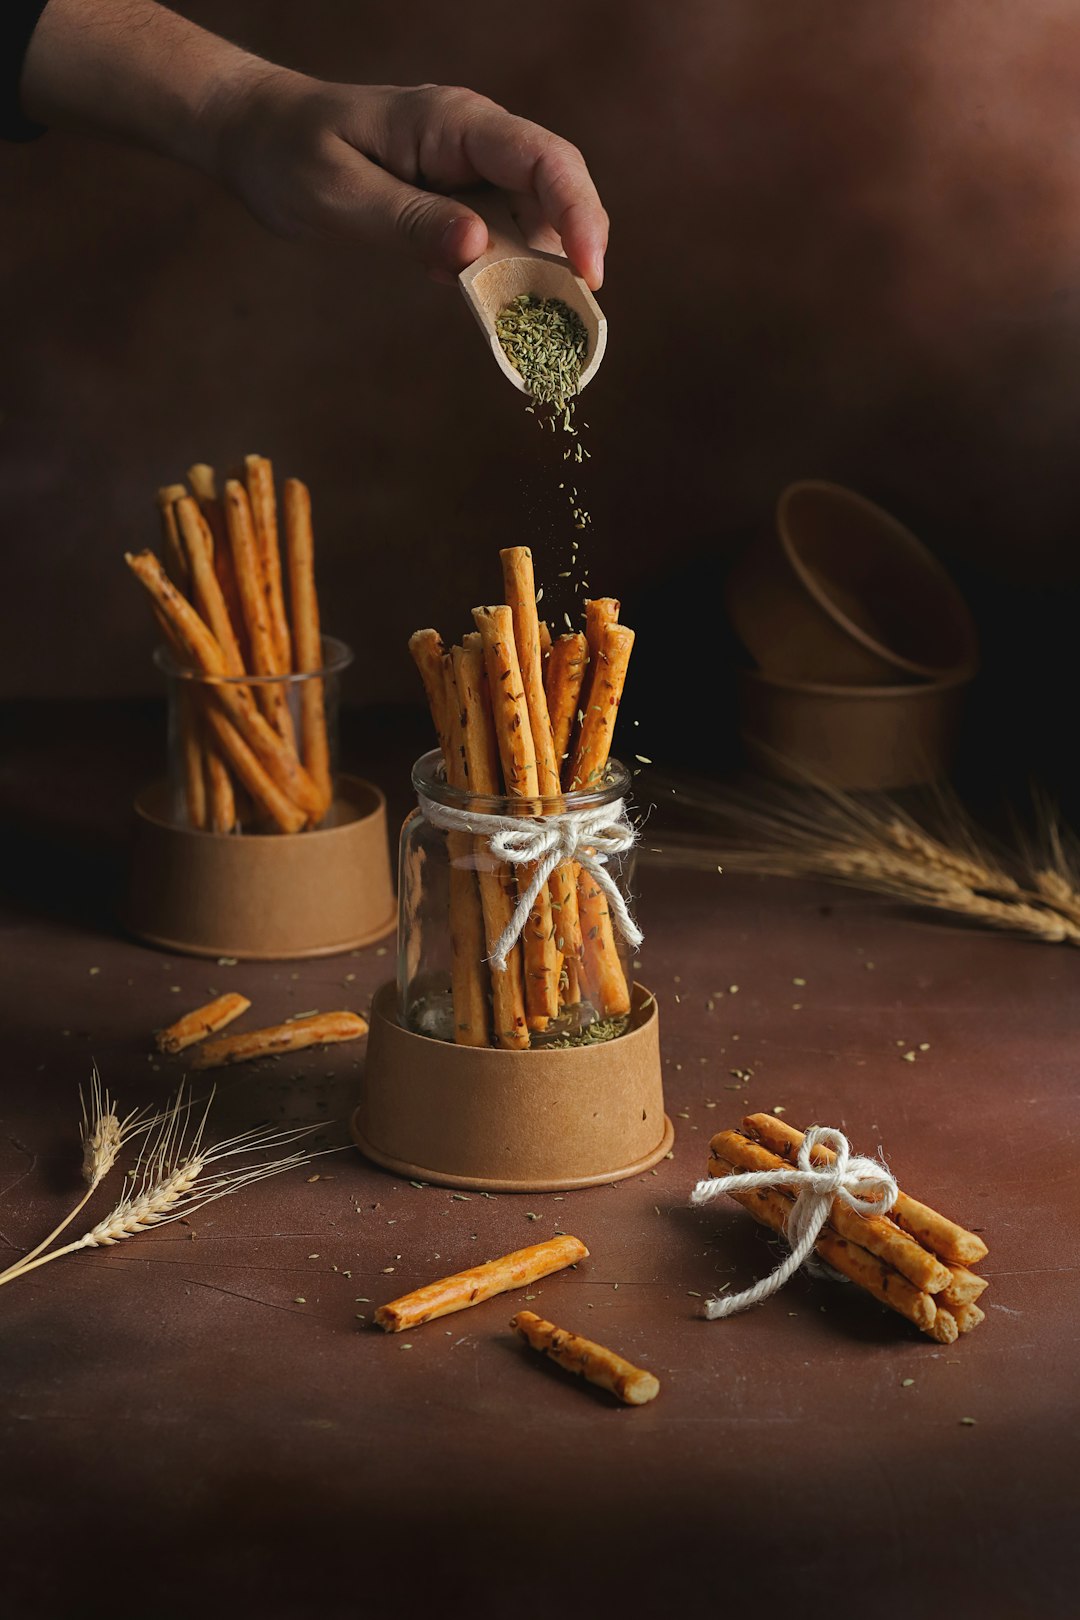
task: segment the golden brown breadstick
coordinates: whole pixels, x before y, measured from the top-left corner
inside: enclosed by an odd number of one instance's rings
[[[227,681],[214,687],[215,702],[221,706],[276,784],[309,816],[317,815],[321,801],[316,788],[293,752],[256,710],[248,686]],[[161,610],[181,650],[193,667],[210,676],[226,676],[224,653],[207,625],[167,578],[157,558],[147,551],[135,555],[125,553],[125,561]],[[207,705],[208,715],[216,705]]]
[[[473,838],[468,832],[447,831],[447,846],[450,863],[449,890],[452,960],[452,997],[456,1043],[471,1046],[490,1045],[487,992],[486,950],[483,913],[473,861]],[[444,694],[441,706],[446,728],[445,768],[449,785],[463,790],[467,784],[462,718],[451,658],[446,654],[442,661]]]
[[[290,598],[292,612],[295,668],[297,672],[309,673],[323,668],[322,638],[314,568],[314,546],[310,496],[307,486],[298,479],[287,479],[284,488],[284,511]],[[333,795],[325,703],[324,681],[312,678],[300,684],[301,756],[305,766],[323,797],[326,809],[330,807]]]
[[[556,813],[562,809],[560,773],[544,686],[540,629],[536,606],[536,589],[531,551],[524,546],[506,548],[500,552],[506,598],[512,612],[514,638],[535,753],[539,791],[544,798],[553,800]],[[549,884],[551,920],[546,966],[547,1004],[533,1008],[549,1021],[558,1015],[559,956],[579,957],[581,952],[575,873],[571,863],[564,863],[553,873]]]
[[[950,1265],[948,1268],[951,1280],[948,1286],[939,1295],[939,1301],[951,1310],[963,1305],[976,1302],[988,1286],[988,1280],[962,1266]]]
[[[252,672],[265,678],[282,674],[263,572],[263,560],[259,549],[249,497],[243,484],[230,478],[225,487],[225,517],[242,611],[251,651]],[[270,680],[255,684],[254,688],[260,708],[282,739],[295,749],[295,733],[288,704],[288,683]],[[320,794],[312,814],[320,813],[322,801]]]
[[[497,1295],[534,1282],[587,1258],[589,1251],[577,1237],[563,1235],[543,1243],[520,1250],[434,1282],[378,1308],[374,1314],[374,1321],[387,1332],[400,1332],[469,1307]]]
[[[446,763],[449,751],[444,664],[446,650],[439,633],[430,627],[413,632],[408,644],[410,654],[421,676],[436,732],[439,747]]]
[[[627,1016],[631,1007],[631,993],[618,953],[607,898],[590,873],[579,867],[577,881],[579,919],[583,945],[582,971],[590,999],[606,1020]]]
[[[581,726],[565,772],[567,790],[580,791],[596,787],[601,781],[608,761],[613,733],[634,640],[634,632],[626,626],[611,624],[604,627],[600,646],[592,668]]]
[[[218,833],[230,833],[236,830],[238,823],[238,816],[234,789],[225,760],[218,748],[208,744],[205,755],[205,770],[208,807],[207,812],[207,823],[209,830]]]
[[[177,501],[187,495],[187,488],[182,484],[172,484],[158,488],[157,501],[162,526],[164,565],[168,576],[179,589],[186,590],[188,581],[186,557],[180,542],[174,506]]]
[[[169,1026],[157,1032],[155,1039],[158,1051],[176,1054],[226,1026],[250,1007],[251,1001],[238,993],[228,993],[217,998],[210,1003],[186,1014]]]
[[[211,699],[204,704],[203,720],[217,751],[229,765],[257,808],[284,833],[299,832],[307,824],[308,816],[277,784],[227,715]],[[229,830],[222,827],[214,830]]]
[[[605,627],[619,622],[620,602],[613,598],[585,599],[586,625],[586,636],[590,663],[595,666],[601,647]]]
[[[957,1303],[950,1303],[947,1308],[957,1324],[959,1334],[965,1334],[985,1320],[985,1313],[973,1300]]]
[[[194,464],[188,471],[188,481],[213,539],[213,564],[241,653],[243,665],[247,668],[250,654],[229,543],[222,504],[218,494],[215,469],[207,464]]]
[[[986,1256],[989,1250],[981,1238],[900,1192],[889,1217],[946,1263],[966,1267],[973,1265]],[[743,1128],[769,1148],[791,1162],[795,1162],[804,1134],[772,1115],[757,1113],[743,1119]],[[813,1150],[812,1158],[831,1163],[834,1156],[829,1149],[819,1144]]]
[[[545,672],[552,647],[552,638],[549,626],[546,620],[539,620],[539,637],[542,662]]]
[[[833,1199],[827,1222],[837,1233],[877,1256],[898,1271],[919,1289],[935,1295],[948,1286],[951,1279],[947,1268],[915,1240],[883,1216],[865,1216],[852,1209],[838,1197]],[[742,1133],[723,1130],[711,1139],[710,1150],[745,1169],[759,1171],[791,1168],[788,1161]]]
[[[301,1050],[312,1046],[345,1042],[359,1038],[367,1033],[368,1027],[366,1020],[351,1012],[340,1011],[315,1014],[298,1018],[290,1022],[205,1042],[194,1056],[193,1067],[201,1070],[236,1064],[260,1058]]]
[[[199,722],[199,710],[195,694],[180,678],[177,691],[179,747],[181,754],[186,812],[189,825],[196,830],[206,829],[210,824],[208,771],[209,757]]]
[[[583,633],[562,634],[553,644],[546,674],[546,687],[556,758],[561,768],[569,749],[574,725],[578,712],[588,660],[587,642]]]
[[[607,1390],[626,1404],[640,1406],[652,1400],[659,1394],[660,1384],[655,1375],[634,1365],[607,1348],[588,1339],[559,1328],[531,1311],[520,1311],[512,1318],[510,1325],[530,1347],[545,1354],[570,1373],[584,1377],[587,1381]]]
[[[486,670],[507,796],[536,800],[540,788],[529,712],[516,651],[513,616],[509,605],[473,609],[473,616],[482,639]],[[538,896],[524,930],[524,973],[527,1023],[530,1031],[542,1032],[558,1012],[558,954],[553,931],[550,891],[545,887]],[[519,872],[519,885],[527,887],[535,869],[524,865]]]
[[[815,1247],[825,1260],[839,1272],[932,1336],[937,1312],[933,1296],[914,1287],[909,1281],[878,1258],[838,1235],[826,1226],[822,1230]],[[784,1232],[793,1201],[778,1189],[758,1189],[745,1192],[732,1191],[729,1195],[761,1223],[780,1233]],[[741,1167],[722,1157],[710,1155],[707,1174],[713,1178],[730,1175]]]
[[[262,580],[272,632],[277,674],[288,673],[292,668],[292,654],[288,621],[286,616],[282,586],[282,575],[272,463],[269,459],[258,455],[246,455],[245,460],[246,482],[258,545]]]
[[[191,585],[191,596],[197,610],[208,626],[222,650],[227,674],[234,677],[245,673],[242,656],[235,631],[214,565],[213,537],[197,502],[189,496],[176,502],[175,508]]]
[[[459,698],[466,776],[471,792],[490,797],[499,796],[498,755],[490,704],[487,695],[485,663],[479,635],[469,634],[463,647],[454,647],[452,655],[456,691]],[[495,1042],[505,1049],[520,1049],[530,1046],[522,981],[522,950],[519,943],[512,949],[504,972],[492,969],[490,975]],[[508,868],[495,862],[483,840],[476,839],[473,848],[484,922],[485,958],[511,919],[516,902]]]

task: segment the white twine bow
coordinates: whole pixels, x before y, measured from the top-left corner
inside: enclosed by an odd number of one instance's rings
[[[558,866],[573,861],[589,873],[606,896],[613,923],[633,950],[640,946],[644,937],[633,919],[615,881],[606,869],[607,858],[630,850],[639,836],[628,819],[625,803],[621,799],[607,805],[538,818],[508,817],[451,807],[419,795],[419,811],[430,824],[445,830],[466,832],[486,841],[493,858],[514,866],[532,865],[535,869],[506,927],[490,950],[489,961],[499,971],[505,971],[510,953],[519,939],[538,897]]]
[[[836,1197],[861,1214],[886,1214],[893,1206],[899,1193],[895,1179],[884,1163],[852,1154],[849,1141],[841,1131],[825,1126],[813,1126],[806,1132],[797,1157],[798,1168],[778,1168],[755,1172],[742,1172],[700,1181],[691,1193],[691,1204],[700,1206],[728,1191],[749,1191],[755,1188],[798,1188],[783,1234],[792,1250],[771,1274],[740,1294],[707,1300],[704,1313],[709,1320],[729,1316],[770,1297],[808,1260]],[[834,1150],[833,1162],[812,1163],[811,1151],[817,1145]]]

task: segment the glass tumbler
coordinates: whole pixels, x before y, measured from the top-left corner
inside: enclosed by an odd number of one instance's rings
[[[630,952],[610,913],[608,897],[592,873],[576,861],[563,862],[543,887],[502,972],[490,957],[537,867],[510,863],[492,854],[487,835],[435,825],[424,805],[530,822],[559,814],[612,807],[612,822],[631,785],[627,769],[611,760],[599,785],[555,799],[488,798],[447,784],[440,750],[432,750],[413,765],[412,780],[419,802],[404,823],[400,841],[398,959],[399,1022],[409,1031],[442,1041],[510,1049],[583,1044],[616,1037],[625,1030],[630,1010]],[[604,869],[629,904],[634,850],[608,856]]]

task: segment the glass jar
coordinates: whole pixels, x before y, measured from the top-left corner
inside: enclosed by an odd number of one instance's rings
[[[420,801],[405,821],[400,841],[398,959],[399,1021],[410,1032],[457,1044],[521,1049],[533,1046],[571,1045],[616,1037],[626,1028],[630,1005],[630,949],[610,914],[608,898],[592,873],[574,861],[557,867],[533,909],[503,971],[491,961],[492,952],[537,868],[525,862],[513,865],[492,855],[487,836],[432,824],[441,809],[517,819],[527,828],[551,816],[610,807],[613,824],[630,789],[630,774],[620,762],[610,761],[599,786],[551,799],[487,797],[448,785],[439,749],[417,760],[411,776]],[[633,870],[633,847],[608,855],[603,867],[628,904]],[[424,800],[435,808],[425,814]]]
[[[178,664],[170,647],[161,644],[154,653],[154,662],[166,677],[168,702],[168,813],[175,826],[231,834],[291,833],[334,825],[338,755],[338,725],[341,677],[354,658],[350,648],[336,638],[322,637],[322,667],[318,671],[271,676],[212,677]]]

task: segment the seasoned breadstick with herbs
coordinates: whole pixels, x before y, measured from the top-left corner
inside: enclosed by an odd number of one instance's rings
[[[314,545],[310,492],[302,481],[290,477],[284,485],[284,507],[287,559],[292,612],[295,670],[301,673],[312,673],[323,668],[322,640],[314,563]],[[302,761],[323,797],[325,809],[329,810],[333,796],[323,680],[311,679],[300,685],[301,753]]]
[[[270,678],[284,672],[280,661],[263,568],[263,558],[258,544],[248,492],[239,480],[229,480],[225,487],[225,515],[238,590],[251,653],[252,673]],[[287,683],[264,681],[254,686],[259,706],[278,734],[289,746],[295,748],[295,733],[288,706]],[[316,809],[322,807],[320,795]]]
[[[582,689],[588,665],[588,650],[585,635],[580,632],[563,634],[553,642],[545,679],[555,754],[561,770],[569,749],[574,725],[580,705]]]
[[[286,1023],[205,1042],[194,1055],[193,1067],[203,1070],[230,1065],[301,1050],[313,1046],[339,1043],[359,1039],[367,1033],[368,1023],[355,1013],[340,1011],[300,1017]]]
[[[272,464],[269,459],[258,455],[246,455],[245,460],[246,483],[258,546],[262,581],[270,620],[275,656],[276,673],[288,673],[292,667],[292,649],[282,587],[282,573]]]
[[[480,1303],[498,1294],[528,1285],[587,1258],[590,1251],[577,1237],[563,1235],[540,1244],[528,1247],[434,1282],[377,1308],[374,1321],[387,1332],[401,1332]]]
[[[228,1025],[252,1005],[249,999],[237,993],[228,993],[185,1015],[166,1028],[157,1032],[155,1039],[159,1051],[172,1054],[178,1053]]]
[[[512,1318],[510,1325],[531,1348],[545,1354],[563,1369],[607,1390],[627,1405],[640,1406],[656,1398],[660,1391],[659,1381],[654,1374],[636,1366],[602,1345],[557,1327],[531,1311],[520,1311]]]

